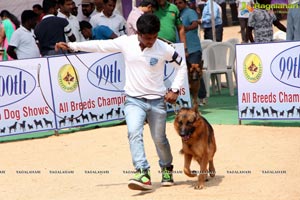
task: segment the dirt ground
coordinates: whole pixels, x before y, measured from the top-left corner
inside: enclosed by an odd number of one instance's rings
[[[174,159],[174,177],[176,184],[171,187],[160,187],[161,174],[159,173],[158,160],[154,146],[150,137],[149,128],[145,125],[145,146],[148,160],[151,165],[151,174],[154,190],[150,192],[140,192],[127,189],[127,181],[133,176],[133,171],[127,138],[126,125],[79,132],[39,139],[5,143],[0,144],[0,198],[7,200],[119,200],[135,199],[148,200],[180,200],[184,199],[227,200],[300,200],[299,184],[300,180],[300,139],[299,128],[281,127],[214,125],[216,139],[218,148],[215,156],[216,178],[210,178],[203,190],[194,190],[193,186],[196,182],[197,178],[189,178],[182,173],[183,165],[183,157],[178,153],[181,147],[181,140],[174,130],[172,123],[167,123],[167,133],[171,146]],[[225,29],[226,35],[238,37],[239,26]],[[199,166],[193,161],[192,169],[199,170]]]
[[[151,174],[154,190],[148,193],[130,190],[127,186],[127,181],[133,176],[133,172],[127,139],[126,126],[95,129],[90,131],[79,132],[67,135],[55,136],[47,138],[0,144],[1,155],[0,159],[0,199],[15,200],[107,200],[137,199],[146,200],[174,200],[191,199],[220,200],[293,200],[300,199],[300,193],[298,185],[300,181],[300,139],[299,128],[286,128],[255,126],[214,125],[218,151],[215,156],[216,178],[209,178],[204,190],[194,190],[193,186],[197,179],[187,177],[182,173],[183,163],[183,157],[178,152],[181,146],[181,139],[176,135],[172,123],[167,123],[167,129],[168,137],[170,142],[174,159],[174,178],[176,185],[169,187],[160,187],[161,174],[159,173],[158,160],[154,146],[150,136],[148,126],[145,126],[145,146],[148,159],[151,166]],[[200,171],[198,165],[193,161],[192,169]]]

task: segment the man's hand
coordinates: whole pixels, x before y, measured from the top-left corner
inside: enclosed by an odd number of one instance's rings
[[[72,50],[68,47],[67,43],[63,42],[59,42],[55,44],[55,51],[64,50],[62,51]]]
[[[173,91],[168,91],[164,98],[166,102],[171,103],[169,104],[174,104],[176,101],[178,97],[179,93],[171,92]]]

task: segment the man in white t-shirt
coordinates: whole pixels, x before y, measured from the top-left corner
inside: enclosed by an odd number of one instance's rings
[[[64,19],[68,20],[69,24],[76,39],[76,41],[84,41],[84,37],[82,35],[80,31],[79,22],[77,18],[71,14],[71,12],[73,8],[73,1],[71,0],[58,0],[59,8],[60,8],[58,12],[57,17],[66,18]],[[67,37],[66,36],[66,41],[69,41]]]
[[[35,37],[33,31],[34,28],[37,23],[38,19],[38,15],[31,10],[24,10],[22,13],[21,17],[21,21],[22,25],[14,32],[12,36],[8,47],[7,52],[9,56],[15,59],[22,59],[40,57],[40,52],[38,47],[36,43]]]
[[[152,190],[150,174],[150,166],[146,158],[143,139],[144,123],[146,119],[149,125],[152,138],[154,142],[159,159],[159,166],[161,167],[162,177],[161,186],[169,186],[174,184],[172,170],[173,170],[171,149],[166,134],[166,102],[175,103],[183,85],[185,76],[187,72],[185,63],[173,47],[162,41],[157,39],[160,26],[160,20],[154,14],[144,14],[137,20],[137,34],[129,36],[125,35],[109,40],[94,40],[83,42],[66,43],[60,42],[56,44],[56,50],[60,49],[64,50],[94,52],[108,53],[119,52],[123,53],[125,64],[125,86],[126,100],[124,104],[125,117],[128,131],[128,137],[133,164],[136,170],[134,178],[129,180],[128,187],[134,190]],[[164,84],[164,71],[166,62],[171,62],[175,68],[175,77],[171,85],[171,89],[168,91]]]
[[[79,21],[87,21],[89,22],[92,16],[93,16],[98,13],[96,8],[95,7],[94,0],[82,0],[80,4],[79,3],[79,8],[77,17]]]
[[[104,5],[103,10],[102,12],[97,14],[93,16],[92,17],[90,20],[91,25],[94,27],[101,25],[103,25],[107,26],[118,36],[126,34],[126,21],[123,16],[122,16],[116,12],[114,12],[116,5],[117,0],[103,0]]]

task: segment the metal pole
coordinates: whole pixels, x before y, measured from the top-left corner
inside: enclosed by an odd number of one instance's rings
[[[213,2],[214,4],[213,0],[210,0],[211,15],[211,19],[212,31],[213,41],[216,41],[216,37],[215,22],[214,9],[214,5]]]

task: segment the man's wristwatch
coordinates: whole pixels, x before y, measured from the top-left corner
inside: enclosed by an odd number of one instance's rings
[[[171,91],[174,93],[179,94],[179,89],[171,88]]]

